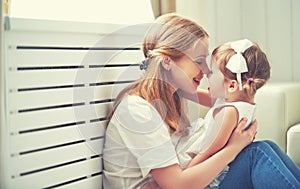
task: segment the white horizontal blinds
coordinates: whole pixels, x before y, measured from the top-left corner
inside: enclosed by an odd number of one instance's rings
[[[17,31],[6,31],[6,72],[7,120],[9,152],[10,156],[6,172],[10,175],[6,185],[10,188],[101,188],[102,182],[102,165],[101,161],[104,129],[108,107],[111,106],[117,94],[122,88],[138,78],[140,74],[138,61],[141,60],[141,53],[135,42],[135,46],[126,46],[125,43],[120,45],[115,41],[110,45],[107,38],[104,44],[101,43],[101,36],[92,33],[88,34],[69,32]],[[123,34],[116,37],[121,40]]]

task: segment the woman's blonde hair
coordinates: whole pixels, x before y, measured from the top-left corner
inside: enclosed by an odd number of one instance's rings
[[[268,60],[266,54],[262,51],[257,43],[253,43],[253,45],[247,49],[242,54],[246,61],[248,69],[248,72],[242,73],[241,75],[243,90],[247,98],[253,98],[256,93],[256,91],[260,88],[269,80],[270,76],[270,70],[271,68]],[[213,60],[217,62],[221,71],[226,79],[232,80],[236,80],[236,74],[231,72],[230,70],[226,68],[226,64],[227,64],[229,60],[236,52],[231,48],[230,43],[226,43],[219,46],[214,50],[212,54]]]
[[[146,60],[147,68],[142,77],[122,90],[117,97],[114,104],[113,109],[108,119],[110,119],[114,111],[122,99],[127,94],[132,94],[137,95],[145,99],[155,107],[164,120],[170,127],[172,132],[181,132],[190,124],[183,106],[180,92],[174,92],[174,90],[167,81],[167,71],[162,66],[160,62],[162,61],[162,56],[168,56],[173,60],[177,60],[184,56],[184,52],[194,46],[198,40],[209,36],[208,35],[205,30],[194,22],[179,15],[173,13],[169,13],[161,16],[156,19],[155,23],[151,25],[146,34],[142,46],[142,50]]]

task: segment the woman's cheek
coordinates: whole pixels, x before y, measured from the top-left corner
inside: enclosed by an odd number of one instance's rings
[[[184,77],[180,77],[182,78],[178,81],[176,82],[178,83],[177,86],[177,87],[186,92],[190,93],[194,93],[196,91],[197,87],[198,86],[194,85],[193,80],[188,77],[185,75]]]
[[[174,87],[174,88],[183,90],[183,91],[191,93],[196,91],[196,87],[194,86],[193,79],[192,80],[190,76],[189,78],[189,74],[187,70],[180,69],[179,67],[173,67],[173,69],[171,71],[171,77],[172,75],[171,83]]]

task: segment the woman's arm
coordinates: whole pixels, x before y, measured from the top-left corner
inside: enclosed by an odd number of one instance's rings
[[[196,93],[190,94],[192,93],[187,93],[183,92],[183,97],[184,97],[190,100],[200,104],[204,106],[211,107],[212,107],[212,104],[213,106],[215,100],[211,98],[210,94],[209,94],[208,90],[203,89],[199,88],[198,88]]]
[[[232,132],[236,126],[238,122],[238,113],[236,108],[232,106],[228,106],[220,109],[219,108],[219,112],[216,113],[214,117],[214,125],[211,127],[218,128],[220,127],[220,130],[216,131],[218,133],[212,144],[202,153],[196,155],[191,161],[188,165],[188,167],[194,166],[194,165],[199,163],[205,160],[225,146],[229,139]]]
[[[225,147],[210,157],[206,160],[192,167],[182,170],[179,165],[175,164],[167,167],[159,168],[151,170],[151,173],[153,177],[162,189],[187,189],[185,188],[194,189],[203,188],[209,184],[229,163],[233,161],[240,151],[246,146],[252,142],[255,135],[256,129],[256,121],[254,121],[249,129],[243,132],[243,129],[247,121],[248,120],[242,119],[237,128],[233,132],[229,139],[229,140]]]

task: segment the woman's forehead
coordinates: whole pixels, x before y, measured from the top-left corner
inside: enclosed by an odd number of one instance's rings
[[[196,60],[198,58],[204,58],[208,56],[209,54],[209,49],[208,51],[209,45],[207,38],[203,38],[203,39],[198,40],[193,47],[192,47],[186,51],[185,50],[185,55],[189,57],[193,60]]]

